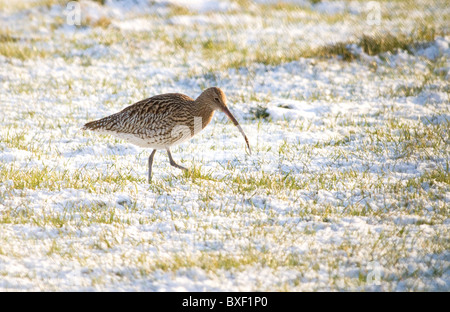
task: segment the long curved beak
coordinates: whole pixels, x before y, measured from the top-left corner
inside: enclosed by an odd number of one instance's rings
[[[247,145],[249,152],[250,155],[251,153],[251,149],[249,144],[248,139],[243,130],[238,122],[226,106],[222,106],[221,109],[239,130],[243,136]]]

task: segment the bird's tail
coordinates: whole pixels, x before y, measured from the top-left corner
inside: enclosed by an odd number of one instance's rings
[[[86,123],[81,129],[82,130],[96,130],[102,128],[104,125],[104,120],[100,119],[101,120],[97,120]]]

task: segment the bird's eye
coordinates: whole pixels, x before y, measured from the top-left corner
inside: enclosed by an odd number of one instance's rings
[[[215,100],[217,102],[219,102],[219,98],[216,97]]]

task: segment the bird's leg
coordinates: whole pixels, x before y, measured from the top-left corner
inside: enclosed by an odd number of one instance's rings
[[[182,166],[177,164],[173,159],[171,154],[170,149],[166,148],[168,149],[166,149],[169,157],[170,163],[173,166],[180,169],[184,170],[188,170],[188,169]]]
[[[152,169],[153,159],[156,152],[156,149],[154,149],[150,155],[148,161],[148,165],[149,169],[148,174],[148,182],[151,183],[151,177]]]

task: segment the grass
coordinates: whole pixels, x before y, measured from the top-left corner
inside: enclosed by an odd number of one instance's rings
[[[449,240],[447,199],[450,188],[448,147],[449,115],[445,69],[447,65],[443,58],[431,61],[410,54],[415,66],[391,66],[387,61],[367,66],[348,46],[355,43],[370,55],[394,54],[400,49],[410,52],[447,33],[444,24],[426,18],[412,31],[399,31],[414,7],[409,2],[403,12],[395,9],[401,3],[393,2],[392,29],[376,33],[364,28],[364,16],[350,13],[324,14],[311,8],[282,3],[264,4],[236,1],[243,9],[226,12],[223,21],[214,12],[201,16],[212,23],[177,24],[177,15],[196,19],[197,12],[171,5],[162,16],[144,13],[132,17],[149,20],[150,29],[125,31],[113,17],[90,21],[67,37],[62,16],[51,18],[36,11],[30,32],[45,26],[49,33],[28,39],[20,27],[0,30],[0,53],[5,61],[0,74],[4,88],[0,96],[1,115],[0,148],[0,253],[4,261],[0,273],[4,289],[60,290],[172,290],[179,284],[191,289],[273,291],[374,290],[446,290],[448,258]],[[115,112],[139,99],[160,93],[179,91],[192,96],[212,84],[226,88],[230,106],[249,137],[254,155],[246,156],[242,139],[221,113],[198,137],[172,151],[176,160],[191,170],[184,172],[168,166],[167,156],[155,158],[153,184],[147,184],[147,150],[140,150],[112,137],[94,135],[77,131],[84,122]],[[355,29],[349,39],[321,45],[309,45],[303,33],[289,32],[299,25],[320,25],[325,29],[354,23]],[[274,120],[267,109],[269,102],[289,100],[302,101],[309,116],[296,120]],[[380,286],[369,285],[372,262],[380,263],[383,273]],[[285,27],[288,38],[279,37],[279,27]],[[25,10],[18,5],[14,8],[11,12]],[[56,2],[40,1],[46,6]]]
[[[43,168],[33,167],[28,169],[11,166],[3,166],[0,170],[0,174],[5,181],[10,181],[12,188],[19,190],[32,189],[30,190],[44,189],[50,191],[60,191],[67,188],[80,189],[95,193],[100,192],[113,192],[122,191],[127,188],[127,183],[141,182],[141,179],[136,177],[130,173],[112,172],[105,174],[94,173],[93,175],[87,174],[91,172],[85,168],[81,168],[74,172],[62,171],[56,168],[52,168],[45,166]],[[65,179],[70,174],[71,180]],[[114,185],[112,189],[109,186]]]
[[[31,7],[29,6],[37,7],[41,7],[43,6],[49,8],[53,5],[65,5],[67,2],[64,0],[40,0],[32,1],[31,3],[26,1],[14,1],[14,2],[6,0],[0,0],[0,9],[1,9],[7,12],[12,12],[12,13],[20,11],[25,9],[29,9]]]
[[[285,267],[292,268],[298,268],[303,266],[305,270],[308,264],[304,263],[298,263],[298,260],[295,254],[277,255],[272,254],[265,250],[258,250],[250,246],[243,249],[238,258],[237,257],[219,252],[204,252],[197,256],[186,256],[178,253],[173,255],[169,261],[162,259],[158,261],[148,263],[149,268],[147,269],[151,272],[158,269],[167,272],[175,272],[182,269],[190,268],[194,266],[198,267],[207,272],[222,270],[232,270],[236,269],[242,271],[248,266],[255,265],[273,268]]]
[[[183,6],[178,5],[174,4],[170,3],[172,4],[169,4],[169,12],[168,17],[171,17],[181,15],[189,15],[193,14],[189,11],[189,9]]]
[[[363,51],[369,55],[377,55],[388,52],[395,53],[399,50],[405,50],[411,53],[416,48],[420,46],[425,42],[433,41],[436,37],[444,35],[444,31],[431,26],[426,26],[422,25],[417,27],[410,35],[389,33],[373,35],[362,35],[359,39],[345,42],[338,42],[313,48],[301,46],[294,42],[287,46],[277,48],[278,44],[269,40],[264,40],[260,41],[256,49],[251,46],[236,43],[231,40],[223,41],[213,41],[209,39],[200,43],[200,47],[193,42],[195,41],[190,41],[189,46],[182,44],[176,40],[175,45],[192,50],[200,48],[205,58],[213,59],[217,65],[211,70],[222,70],[228,68],[236,68],[249,67],[255,63],[273,66],[298,60],[301,58],[329,58],[336,57],[349,62],[359,59],[359,56],[350,49],[350,45],[355,44],[363,49]],[[229,55],[225,59],[223,55]]]
[[[103,16],[98,19],[94,21],[90,20],[86,20],[85,24],[87,25],[91,25],[94,27],[100,27],[106,29],[111,23],[112,22],[110,18]]]
[[[257,108],[253,108],[250,110],[250,114],[254,116],[252,118],[260,120],[261,119],[268,119],[270,115],[267,111],[267,107],[262,106],[262,105],[259,104],[255,107]]]
[[[423,42],[429,42],[434,41],[436,37],[444,35],[444,32],[433,27],[422,25],[417,27],[413,33],[408,35],[402,34],[395,34],[390,33],[374,35],[364,35],[355,41],[340,42],[302,52],[296,52],[305,57],[339,57],[346,61],[353,61],[359,58],[349,48],[350,44],[355,44],[360,47],[367,54],[372,56],[381,54],[387,52],[395,53],[399,50],[404,50],[411,53],[413,49],[423,44]]]
[[[358,58],[348,47],[353,43],[363,48],[364,52],[370,55],[376,55],[387,52],[395,52],[399,49],[409,51],[416,46],[426,42],[433,41],[435,37],[445,35],[445,30],[434,25],[420,24],[408,35],[397,33],[379,33],[375,35],[361,35],[357,40],[338,42],[317,47],[308,47],[297,43],[298,38],[292,38],[292,42],[288,46],[280,45],[274,40],[261,39],[255,48],[254,44],[249,45],[233,40],[233,33],[238,34],[241,30],[237,28],[225,28],[221,26],[214,26],[211,30],[217,33],[216,37],[229,38],[225,41],[219,40],[212,40],[211,38],[201,39],[203,30],[200,26],[193,29],[199,36],[192,36],[176,25],[172,27],[179,34],[175,35],[168,34],[166,28],[148,33],[139,32],[125,36],[122,32],[108,28],[112,22],[110,18],[102,17],[94,21],[88,19],[84,22],[84,26],[98,27],[105,30],[97,40],[109,46],[113,44],[126,44],[130,47],[130,42],[135,42],[139,45],[145,42],[150,42],[155,40],[163,40],[169,49],[169,54],[178,55],[182,53],[186,55],[190,52],[201,50],[205,58],[214,60],[216,65],[213,70],[222,70],[228,68],[250,67],[254,62],[273,66],[297,60],[302,57],[311,58],[322,58],[339,57],[346,61],[352,61]],[[8,33],[0,34],[0,39],[4,42],[0,53],[6,57],[14,57],[22,60],[39,57],[48,57],[54,53],[61,54],[65,57],[72,58],[63,51],[55,51],[49,52],[37,48],[35,43],[18,41]],[[290,4],[276,4],[262,5],[259,10],[263,12],[303,12],[304,8],[300,8]],[[180,6],[171,6],[171,15],[187,15],[192,13]],[[156,19],[153,15],[148,19]],[[139,53],[137,48],[136,52],[128,51],[132,53]],[[326,16],[320,16],[322,21]]]
[[[30,46],[30,44],[17,41],[16,39],[2,37],[4,38],[0,38],[1,43],[0,50],[0,54],[7,58],[15,58],[23,61],[28,59],[41,58],[49,57],[50,53],[37,48],[34,46]]]

